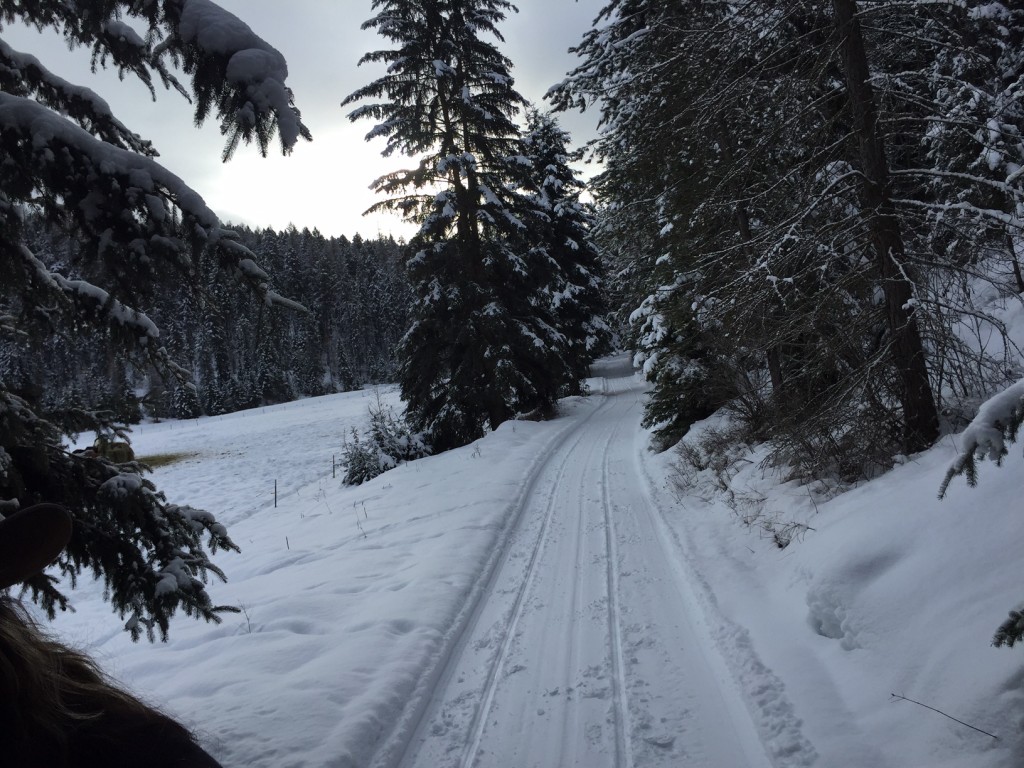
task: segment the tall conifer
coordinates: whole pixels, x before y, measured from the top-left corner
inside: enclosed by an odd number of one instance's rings
[[[367,139],[385,137],[384,156],[398,153],[415,159],[416,166],[380,177],[375,188],[389,197],[375,207],[400,211],[421,226],[410,245],[408,267],[417,300],[414,321],[400,348],[402,392],[413,428],[430,433],[435,449],[464,445],[522,411],[551,412],[565,375],[562,349],[564,342],[546,295],[545,259],[528,247],[529,224],[539,213],[523,190],[529,186],[529,163],[521,154],[516,116],[526,102],[515,89],[508,60],[490,39],[502,41],[498,26],[513,6],[504,0],[374,0],[376,15],[364,24],[395,44],[395,48],[368,53],[361,61],[387,64],[387,74],[347,97],[345,105],[368,101],[351,113],[350,118],[377,120]]]
[[[157,151],[114,116],[104,99],[51,73],[40,59],[15,50],[0,39],[0,317],[0,341],[14,345],[47,345],[59,336],[74,341],[86,335],[110,341],[122,353],[107,370],[123,380],[126,356],[184,385],[189,378],[163,344],[156,324],[140,308],[166,284],[191,283],[205,254],[246,279],[268,303],[288,303],[269,289],[269,280],[231,230],[225,228],[196,192],[155,160]],[[122,433],[116,415],[79,407],[47,408],[41,391],[31,383],[0,375],[0,515],[42,501],[68,505],[76,522],[74,535],[57,565],[71,581],[84,570],[104,579],[107,596],[134,637],[167,633],[169,618],[178,610],[215,621],[218,610],[204,586],[209,574],[223,575],[209,559],[210,551],[235,545],[210,513],[166,502],[136,463],[68,452],[65,437],[92,429],[106,437]],[[136,77],[153,91],[156,80],[193,98],[197,123],[214,114],[226,139],[225,160],[241,142],[255,141],[264,155],[276,133],[285,152],[309,134],[292,102],[284,58],[238,19],[212,2],[97,0],[0,3],[0,24],[24,23],[61,34],[69,47],[91,49],[93,66],[114,66],[122,76]],[[42,216],[49,225],[79,237],[82,252],[46,262],[34,252],[27,223]],[[53,580],[41,574],[26,582],[33,596],[50,614],[68,600]],[[188,88],[175,78],[175,64],[191,81]]]

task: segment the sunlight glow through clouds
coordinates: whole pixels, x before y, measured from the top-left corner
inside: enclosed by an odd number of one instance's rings
[[[282,230],[292,223],[298,228],[317,228],[325,235],[352,235],[357,232],[369,239],[380,233],[409,238],[415,231],[415,227],[388,213],[362,214],[380,198],[369,187],[382,174],[410,163],[404,158],[383,159],[375,146],[362,141],[367,127],[337,120],[334,126],[314,128],[314,143],[301,142],[289,157],[274,154],[262,159],[253,147],[240,150],[232,160],[207,177],[203,184],[203,193],[207,201],[226,222]]]
[[[372,15],[371,0],[291,0],[217,0],[218,4],[238,16],[286,57],[295,101],[313,135],[313,143],[301,141],[290,156],[282,157],[277,143],[263,159],[254,146],[240,146],[228,164],[219,161],[224,142],[212,117],[200,130],[193,125],[191,104],[158,85],[155,103],[145,87],[129,77],[122,81],[110,70],[90,75],[88,51],[70,51],[55,34],[41,35],[21,25],[8,25],[0,35],[13,48],[38,56],[49,69],[72,82],[92,88],[107,100],[116,115],[132,130],[152,141],[160,153],[160,162],[198,192],[224,221],[259,228],[316,228],[326,236],[359,234],[370,239],[381,233],[408,239],[416,229],[395,215],[383,213],[364,217],[362,213],[380,199],[369,187],[377,177],[415,162],[404,157],[381,158],[384,140],[364,141],[372,126],[370,120],[352,124],[340,103],[347,95],[380,75],[382,68],[356,64],[366,51],[391,45],[359,26]],[[512,61],[517,90],[541,106],[544,92],[578,62],[566,49],[578,43],[605,0],[521,0],[519,8],[501,27],[508,41],[500,47]],[[559,115],[560,122],[579,144],[594,135],[595,113]]]

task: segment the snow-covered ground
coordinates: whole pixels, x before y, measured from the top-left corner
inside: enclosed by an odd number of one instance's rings
[[[685,494],[673,482],[675,454],[650,455],[640,423],[642,387],[617,360],[595,371],[592,397],[568,399],[554,422],[510,422],[474,445],[401,467],[357,488],[343,488],[330,469],[349,426],[363,424],[374,393],[348,393],[208,419],[141,426],[132,439],[139,456],[180,451],[191,457],[155,471],[154,479],[171,499],[216,511],[244,551],[217,556],[231,581],[211,588],[215,600],[244,607],[217,627],[179,618],[167,644],[132,644],[92,584],[75,591],[76,613],[59,617],[56,631],[94,653],[115,676],[197,729],[206,747],[227,766],[569,766],[764,766],[1001,768],[1023,764],[1024,658],[1019,649],[992,649],[988,643],[997,624],[1024,596],[1018,573],[1024,541],[1021,450],[1015,449],[1001,470],[984,465],[979,489],[956,480],[944,502],[935,494],[955,451],[952,438],[872,483],[830,501],[815,501],[804,486],[782,485],[752,462],[737,472],[731,486],[785,517],[807,520],[815,529],[784,551],[743,525],[700,476]],[[891,692],[921,701],[1001,737],[994,739],[906,701],[890,701]],[[381,391],[384,402],[398,403],[394,390]]]

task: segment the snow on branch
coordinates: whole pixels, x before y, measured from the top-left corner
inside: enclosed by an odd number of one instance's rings
[[[52,29],[64,38],[69,48],[86,48],[92,51],[92,67],[106,67],[110,61],[123,78],[128,72],[137,77],[155,98],[152,73],[156,72],[165,86],[177,90],[187,97],[187,93],[171,72],[163,58],[164,52],[153,51],[148,41],[120,17],[126,15],[141,20],[148,29],[147,37],[161,39],[162,10],[159,4],[150,0],[143,3],[119,0],[104,3],[102,9],[90,4],[87,13],[79,2],[35,0],[37,1],[14,4],[6,3],[0,7],[0,16],[6,22],[21,21],[39,30]]]
[[[240,140],[248,142],[255,139],[261,152],[265,155],[275,125],[278,131],[283,152],[290,152],[300,137],[310,141],[311,136],[294,104],[291,90],[285,85],[288,69],[283,55],[257,35],[240,19],[209,0],[164,0],[170,18],[177,20],[175,40],[165,42],[166,49],[175,49],[183,56],[185,71],[193,76],[193,88],[198,98],[196,114],[197,121],[202,122],[216,100],[222,133],[229,138],[223,157],[227,161]]]
[[[57,112],[74,120],[86,130],[111,144],[143,154],[152,156],[156,154],[150,142],[143,140],[115,117],[107,102],[89,88],[75,85],[52,73],[34,56],[16,51],[0,39],[0,90],[16,95],[33,96],[42,104]]]
[[[977,481],[976,462],[978,458],[990,458],[998,464],[1007,453],[1006,442],[1014,440],[1024,418],[1024,378],[1012,386],[983,403],[974,419],[961,436],[962,444],[960,455],[948,470],[939,492],[939,499],[944,496],[952,479],[964,473],[970,486],[975,486]]]
[[[889,173],[894,176],[921,176],[939,178],[948,178],[984,186],[1001,193],[1011,198],[1021,198],[1024,194],[1024,190],[1012,184],[971,174],[937,169],[919,168],[894,170]],[[959,203],[957,207],[963,207]]]
[[[223,159],[228,159],[240,141],[256,141],[264,156],[276,129],[284,152],[289,152],[300,138],[312,138],[294,105],[291,90],[286,86],[287,66],[284,57],[235,16],[209,0],[146,0],[115,0],[104,4],[99,13],[82,14],[76,2],[23,3],[15,10],[0,9],[0,18],[22,21],[40,29],[51,28],[63,35],[70,48],[85,47],[92,49],[93,66],[105,66],[109,59],[122,75],[130,71],[154,93],[152,73],[157,72],[165,85],[189,96],[170,70],[169,63],[177,64],[192,80],[192,90],[196,98],[195,120],[200,124],[216,106],[221,132],[229,138]],[[121,17],[137,21],[147,27],[145,38]]]
[[[16,249],[22,261],[39,286],[55,298],[63,298],[80,309],[103,317],[111,327],[117,327],[133,335],[139,345],[144,347],[149,358],[156,368],[182,381],[191,380],[191,373],[172,360],[165,347],[158,345],[159,329],[145,313],[130,307],[115,299],[105,290],[83,280],[71,280],[49,270],[23,243]]]
[[[20,151],[33,153],[41,171],[56,164],[58,155],[70,154],[75,168],[81,172],[91,171],[105,177],[120,177],[131,186],[151,192],[162,188],[184,213],[194,218],[198,225],[215,232],[218,227],[217,217],[196,192],[190,188],[178,177],[150,158],[112,145],[95,137],[33,100],[0,92],[0,136],[6,146],[19,145]]]
[[[984,208],[965,202],[950,203],[930,202],[911,199],[902,199],[894,198],[892,202],[897,205],[903,205],[941,212],[958,211],[984,219],[995,221],[1009,227],[1019,227],[1021,222],[1015,215],[994,209]]]
[[[95,238],[101,247],[123,246],[130,255],[144,260],[156,255],[185,264],[190,263],[189,245],[218,247],[227,267],[234,267],[268,302],[296,306],[268,290],[268,276],[256,266],[251,252],[236,239],[236,233],[224,227],[199,194],[152,158],[106,143],[33,100],[0,92],[0,143],[7,151],[9,159],[21,168],[31,169],[33,185],[44,200],[55,201],[76,220],[82,230]],[[168,215],[171,207],[181,212],[181,218]]]

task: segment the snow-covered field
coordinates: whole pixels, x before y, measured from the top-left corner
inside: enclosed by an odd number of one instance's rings
[[[132,439],[139,456],[180,451],[191,457],[153,473],[168,498],[215,511],[244,551],[217,556],[230,581],[211,588],[215,600],[245,608],[216,627],[179,618],[167,644],[132,644],[92,584],[74,593],[77,612],[59,617],[55,630],[94,653],[115,676],[197,729],[205,745],[228,768],[251,766],[544,765],[773,766],[1000,768],[1023,764],[1024,656],[1019,649],[992,649],[988,641],[1008,609],[1024,600],[1019,570],[1024,541],[1021,451],[1016,447],[1001,470],[984,465],[979,489],[955,480],[946,501],[935,496],[955,449],[951,438],[876,481],[816,507],[806,487],[782,485],[752,462],[735,474],[732,487],[762,499],[768,511],[807,521],[815,529],[784,551],[738,523],[734,512],[709,494],[703,477],[684,495],[672,481],[674,454],[650,455],[640,423],[641,383],[621,374],[621,360],[595,372],[592,397],[565,400],[560,418],[549,423],[511,422],[471,446],[397,468],[358,488],[345,488],[330,475],[347,429],[364,423],[374,392],[350,393],[196,421],[141,426]],[[1001,737],[996,740],[907,701],[889,701],[892,692],[926,703]],[[394,390],[381,390],[384,402],[398,403]]]

